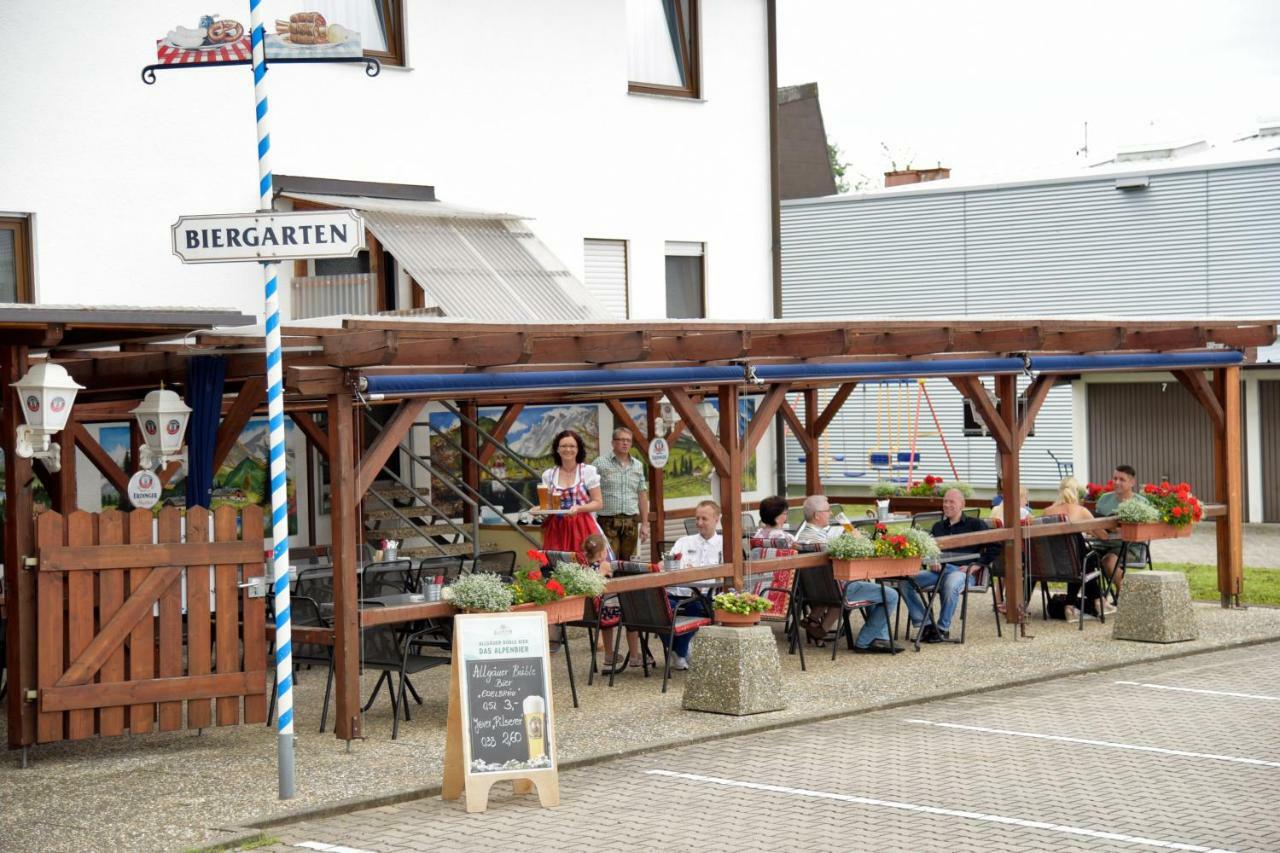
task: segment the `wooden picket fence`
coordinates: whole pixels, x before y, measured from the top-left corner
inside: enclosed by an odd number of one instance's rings
[[[148,510],[40,514],[36,523],[37,577],[37,743],[152,731],[266,722],[265,598],[250,598],[238,585],[264,573],[263,516],[260,508],[189,509],[185,514],[185,542],[182,511],[169,507],[154,515]]]

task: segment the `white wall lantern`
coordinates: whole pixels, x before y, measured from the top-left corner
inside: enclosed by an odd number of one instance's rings
[[[52,434],[64,429],[78,391],[86,387],[77,383],[61,365],[43,361],[31,367],[27,374],[12,385],[18,395],[21,407],[26,423],[17,427],[15,452],[20,458],[41,458],[50,471],[59,471],[61,459],[59,445],[51,441]]]
[[[664,395],[658,402],[658,414],[654,422],[655,437],[662,437],[675,428],[679,421],[679,417],[676,413],[674,407]]]
[[[709,401],[703,401],[700,406],[700,412],[708,427],[712,433],[718,435],[720,415],[717,406]]]
[[[139,450],[139,463],[141,468],[150,469],[181,459],[185,433],[191,410],[176,393],[163,388],[148,393],[141,404],[131,411],[137,421],[145,442]]]

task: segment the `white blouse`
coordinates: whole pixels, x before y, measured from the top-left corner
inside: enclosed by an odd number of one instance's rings
[[[558,465],[545,470],[542,477],[542,483],[555,493],[571,490],[580,484],[587,490],[598,487],[601,481],[598,470],[595,466],[583,463],[578,465],[573,483],[567,487],[558,485],[557,480]]]

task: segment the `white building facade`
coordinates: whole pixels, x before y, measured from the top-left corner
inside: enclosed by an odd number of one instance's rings
[[[1070,177],[978,186],[941,181],[872,193],[783,202],[783,314],[789,319],[842,313],[938,319],[963,316],[1107,317],[1151,320],[1163,317],[1280,317],[1280,128],[1262,128],[1258,134],[1218,149],[1191,145],[1182,159],[1176,147],[1144,157],[1140,153]],[[1208,421],[1169,374],[1092,375],[1052,389],[1022,454],[1023,479],[1032,489],[1051,489],[1059,478],[1058,460],[1073,464],[1078,479],[1104,480],[1115,463],[1136,462],[1143,480],[1188,480],[1203,494],[1213,494]],[[915,409],[915,389],[871,387],[858,390],[831,432],[823,458],[824,482],[846,486],[865,485],[891,473],[868,466],[868,453],[895,445],[907,451]],[[1274,437],[1280,425],[1280,358],[1274,347],[1260,353],[1257,364],[1245,370],[1247,521],[1280,521],[1280,453]],[[942,444],[946,440],[959,478],[983,487],[995,483],[994,449],[989,438],[964,438],[961,398],[945,381],[929,380],[926,387],[943,427],[939,438],[926,406],[916,433],[923,472],[953,478]],[[801,472],[794,444],[787,454],[792,479]]]

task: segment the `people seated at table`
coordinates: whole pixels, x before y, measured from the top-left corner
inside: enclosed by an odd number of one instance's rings
[[[695,521],[698,532],[679,538],[672,547],[672,553],[680,555],[679,568],[691,568],[714,565],[722,562],[723,544],[722,535],[716,531],[722,514],[720,507],[714,500],[703,500],[695,507]],[[668,593],[672,608],[683,603],[678,615],[689,616],[711,616],[704,600],[696,595],[692,588],[680,587],[670,587]],[[671,642],[672,665],[675,670],[688,670],[689,649],[697,630],[676,636]]]
[[[541,482],[550,492],[553,508],[564,510],[564,514],[547,516],[542,524],[543,549],[576,552],[585,537],[594,533],[602,533],[594,514],[603,507],[599,473],[595,467],[585,463],[586,447],[582,437],[574,430],[563,430],[556,435],[550,445],[557,464],[543,472]]]
[[[795,543],[795,537],[784,528],[788,506],[787,500],[780,496],[770,496],[762,500],[758,509],[760,521],[758,528],[751,535],[752,547],[788,548]]]
[[[966,585],[976,585],[979,573],[989,567],[999,552],[999,545],[986,545],[977,549],[979,557],[965,564],[945,563],[938,571],[924,570],[913,577],[914,584],[905,582],[902,587],[913,632],[924,630],[920,637],[922,642],[931,643],[947,642],[953,617]],[[949,489],[943,497],[943,517],[932,526],[931,534],[936,537],[975,532],[989,529],[984,520],[964,515],[965,497],[958,489]],[[940,604],[940,610],[935,622],[926,625],[926,612],[924,602],[917,588],[927,591],[936,588]]]
[[[1116,466],[1112,474],[1113,491],[1101,494],[1095,505],[1095,516],[1102,517],[1115,515],[1119,504],[1134,497],[1144,501],[1147,499],[1136,491],[1137,482],[1136,469],[1127,463]],[[1129,549],[1127,556],[1131,560],[1140,556],[1140,551],[1134,543],[1125,543],[1118,539],[1099,539],[1091,542],[1091,547],[1100,552],[1102,569],[1111,580],[1118,595],[1125,572],[1118,566],[1121,553],[1127,544]]]
[[[1080,522],[1092,520],[1095,516],[1088,509],[1080,504],[1080,487],[1078,482],[1073,476],[1067,476],[1061,480],[1055,502],[1044,509],[1044,517],[1060,516],[1067,522]],[[1097,579],[1093,579],[1086,584],[1085,595],[1085,610],[1086,614],[1096,617],[1103,606],[1103,595]],[[1068,583],[1066,603],[1061,609],[1061,617],[1069,621],[1075,619],[1078,614],[1073,603],[1079,601],[1080,584],[1076,582]],[[1080,538],[1080,546],[1079,553],[1084,554],[1085,548],[1082,533],[1071,534]],[[1057,616],[1060,608],[1053,606],[1050,610],[1050,616]]]

